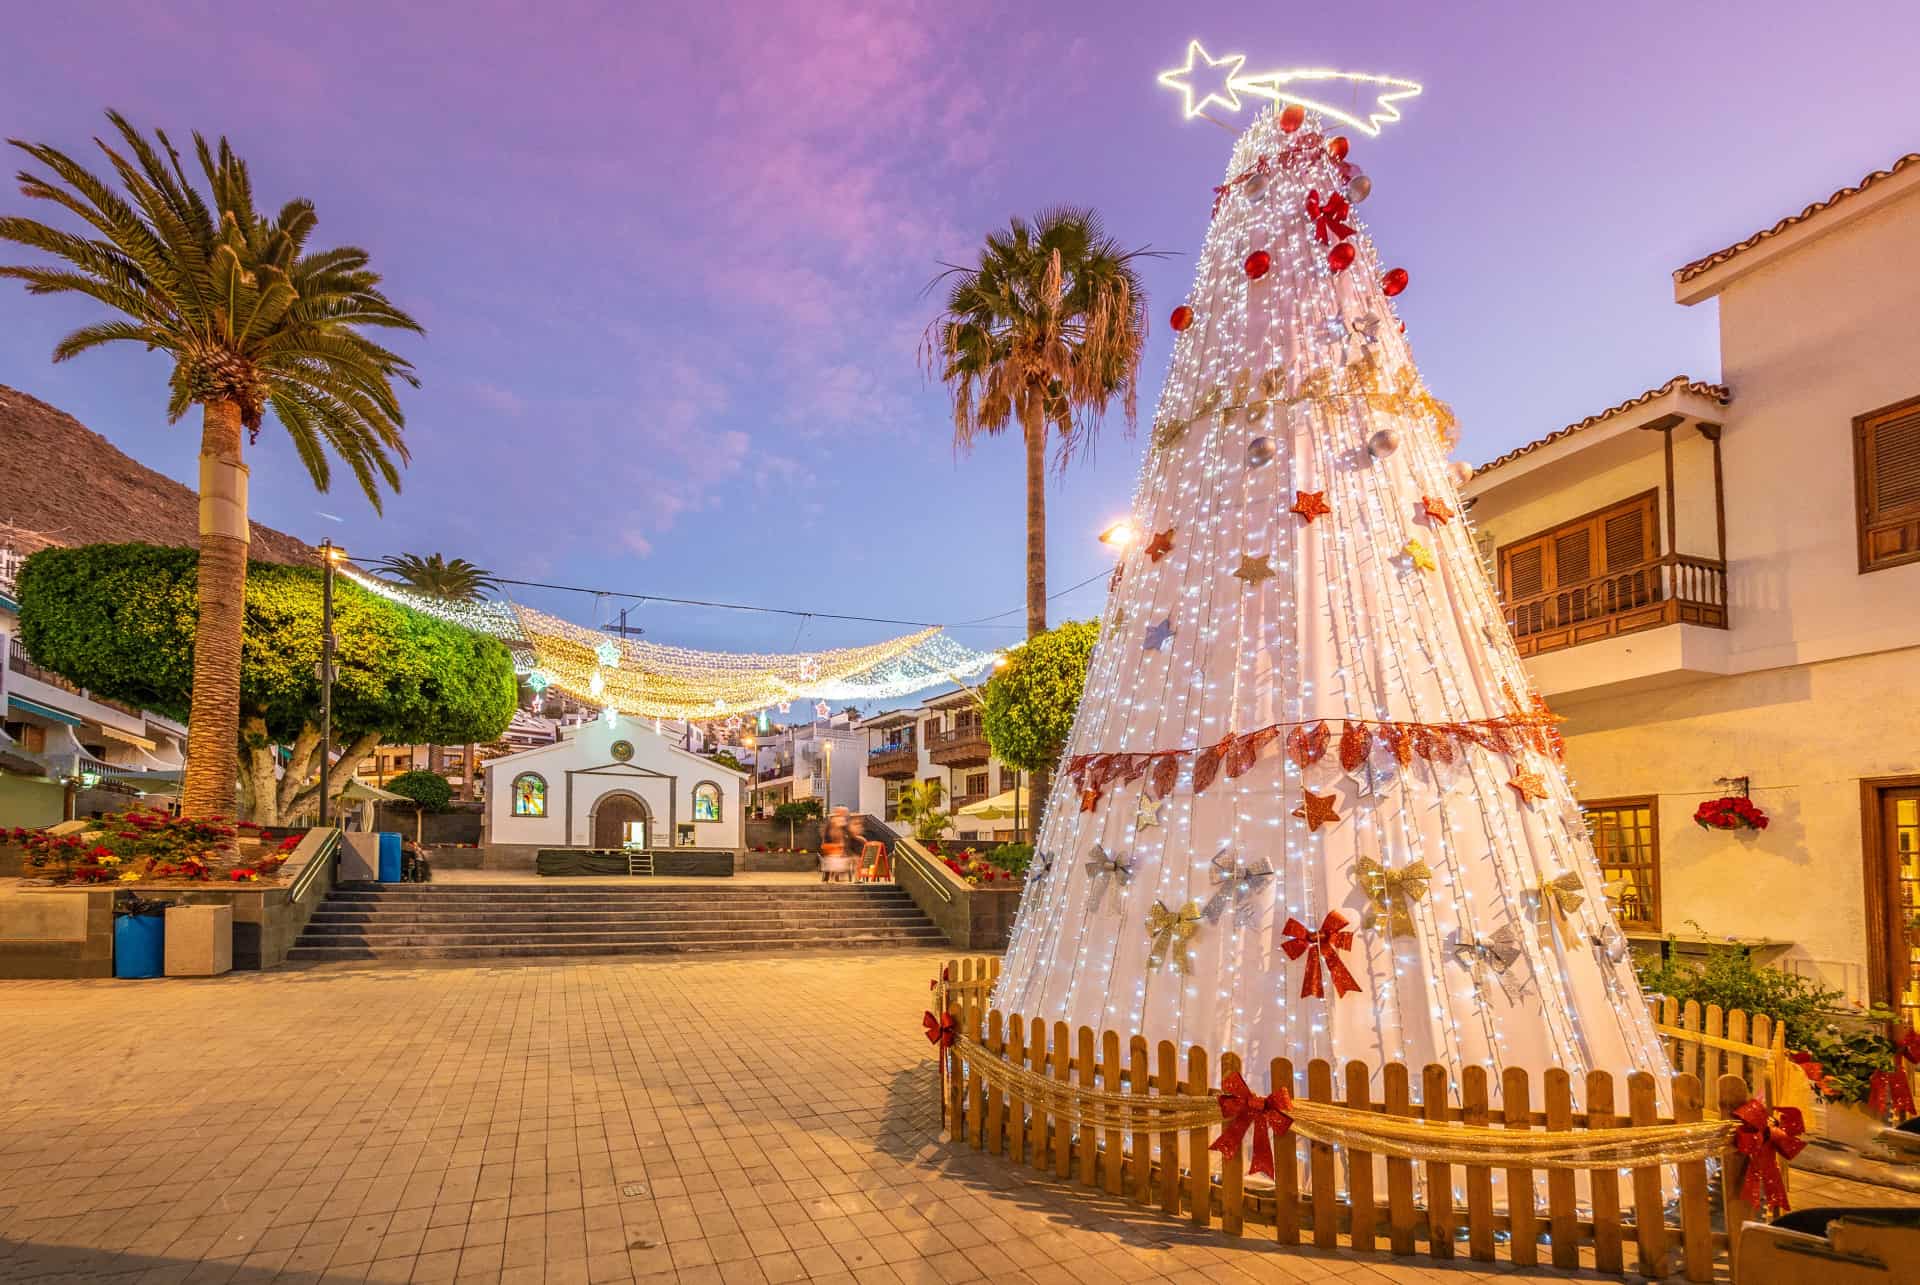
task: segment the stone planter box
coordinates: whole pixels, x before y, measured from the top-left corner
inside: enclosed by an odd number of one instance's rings
[[[221,975],[233,969],[234,908],[231,904],[171,906],[165,911],[165,977],[205,977]]]
[[[894,883],[906,890],[923,912],[936,923],[952,946],[961,950],[998,951],[1006,948],[1023,889],[1021,885],[975,886],[956,875],[916,841],[902,836],[893,843]]]

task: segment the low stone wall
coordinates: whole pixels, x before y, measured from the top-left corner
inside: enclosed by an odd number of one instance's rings
[[[236,971],[269,968],[282,964],[311,915],[333,886],[332,831],[310,830],[281,870],[281,878],[272,884],[142,884],[137,887],[142,896],[179,905],[230,905],[233,909],[233,964]],[[0,977],[107,977],[113,975],[113,887],[53,887],[42,884],[0,894]]]
[[[894,843],[893,862],[895,883],[908,892],[920,909],[932,919],[953,946],[962,950],[999,951],[1007,946],[1022,890],[1019,886],[973,886],[958,876],[914,840],[902,838]]]
[[[822,839],[822,823],[818,818],[793,823],[790,836],[788,822],[748,817],[745,822],[744,845],[749,849],[794,848],[818,852]]]
[[[818,852],[756,852],[749,850],[741,858],[740,870],[752,873],[781,872],[793,873],[800,872],[818,872],[820,859]]]
[[[382,803],[376,806],[376,829],[400,833],[405,838],[419,842],[422,846],[479,844],[482,837],[483,805],[476,802],[461,803],[455,802],[444,812],[423,812],[416,817],[416,810],[409,805]]]

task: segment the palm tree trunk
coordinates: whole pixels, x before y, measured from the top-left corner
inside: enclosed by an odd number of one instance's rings
[[[247,513],[247,471],[241,453],[241,413],[238,403],[223,401],[204,404],[200,473],[198,612],[195,634],[188,746],[181,793],[181,813],[187,817],[235,816],[237,783],[235,754],[239,739],[239,699],[247,552],[250,536]]]
[[[1039,394],[1030,393],[1022,410],[1023,432],[1025,441],[1027,508],[1026,560],[1027,578],[1027,634],[1030,639],[1047,629],[1045,459],[1045,424]],[[1027,811],[1032,823],[1032,834],[1037,837],[1041,812],[1050,785],[1051,769],[1049,765],[1034,771],[1029,777]]]
[[[477,744],[467,743],[464,748],[464,764],[460,798],[464,801],[474,800],[477,774],[476,760],[477,756]]]

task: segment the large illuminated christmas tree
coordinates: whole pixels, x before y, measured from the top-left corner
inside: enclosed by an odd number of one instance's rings
[[[1531,691],[1461,511],[1451,413],[1425,389],[1392,303],[1409,278],[1383,262],[1353,209],[1371,190],[1338,128],[1282,91],[1240,136],[1214,206],[1191,295],[1172,315],[1178,338],[1132,507],[1137,539],[1116,570],[1082,704],[1047,809],[1032,876],[993,1003],[1001,1010],[1236,1052],[1253,1068],[1279,1057],[1529,1068],[1632,1070],[1664,1067],[1560,754],[1552,718]],[[1382,116],[1347,118],[1365,134]]]

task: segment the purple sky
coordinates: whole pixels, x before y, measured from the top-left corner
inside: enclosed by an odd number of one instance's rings
[[[1121,239],[1178,252],[1147,267],[1153,328],[1143,368],[1142,416],[1150,414],[1170,349],[1165,315],[1183,297],[1231,140],[1205,122],[1184,123],[1154,74],[1179,62],[1189,36],[1262,67],[1326,65],[1407,75],[1428,86],[1400,124],[1353,150],[1376,184],[1364,213],[1385,257],[1413,274],[1400,308],[1428,382],[1461,413],[1465,456],[1476,461],[1682,373],[1717,376],[1714,311],[1673,305],[1669,272],[1910,151],[1920,10],[1907,3],[1325,5],[1052,3],[328,4],[269,21],[260,10],[179,0],[165,5],[15,6],[0,93],[0,132],[81,151],[113,105],[148,127],[226,133],[251,164],[263,205],[301,194],[318,204],[321,242],[362,244],[430,334],[407,344],[426,385],[406,398],[413,465],[380,520],[347,481],[319,497],[275,426],[251,455],[254,516],[313,541],[331,536],[357,553],[444,550],[515,577],[916,619],[963,620],[1017,607],[1022,595],[1020,457],[1011,440],[954,458],[943,390],[922,380],[915,348],[936,304],[920,294],[941,260],[967,259],[988,227],[1061,200],[1097,206]],[[163,361],[129,346],[51,367],[50,345],[93,310],[0,287],[0,378],[75,414],[146,464],[191,481],[199,426],[165,424]],[[1107,565],[1094,533],[1126,507],[1140,447],[1112,418],[1096,459],[1051,489],[1052,585],[1065,588]],[[745,650],[791,647],[794,620],[652,606],[638,613],[653,640]],[[863,641],[891,630],[812,622],[801,646]],[[1019,614],[955,636],[976,644],[1018,637]],[[592,600],[536,595],[529,599],[592,624]],[[1094,614],[1096,586],[1055,605],[1055,616]],[[0,209],[26,210],[8,185]]]

